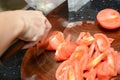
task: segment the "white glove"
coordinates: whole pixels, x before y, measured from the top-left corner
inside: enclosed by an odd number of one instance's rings
[[[18,11],[17,13],[22,17],[24,24],[24,30],[23,31],[18,38],[22,40],[33,42],[31,43],[30,44],[25,46],[24,48],[29,48],[27,47],[35,45],[38,41],[42,40],[42,39],[48,32],[51,28],[51,24],[50,23],[47,19],[42,13],[43,12],[38,11],[34,11],[28,10],[30,11]]]

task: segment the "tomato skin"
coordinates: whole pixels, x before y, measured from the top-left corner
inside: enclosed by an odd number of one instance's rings
[[[62,61],[68,59],[71,55],[77,46],[77,44],[73,42],[68,42],[66,41],[62,43],[58,46],[58,48],[55,53],[55,59],[58,61]]]
[[[94,35],[98,48],[100,52],[102,52],[109,48],[110,46],[110,42],[106,35],[102,33],[98,33],[94,34]]]
[[[117,73],[120,74],[120,52],[116,52],[114,53],[115,61],[115,66],[117,70]]]
[[[55,31],[51,33],[49,39],[48,40],[49,44],[47,48],[45,49],[48,50],[56,50],[59,45],[60,44],[65,41],[64,38],[64,36],[62,32],[58,31]]]
[[[120,27],[120,15],[118,11],[113,9],[105,8],[107,9],[104,9],[98,12],[97,16],[97,20],[98,22],[101,26],[102,27],[109,30],[115,29]]]
[[[94,39],[92,35],[88,32],[81,32],[78,37],[76,41],[77,44],[82,44],[91,45],[93,43]]]
[[[84,80],[83,77],[83,71],[82,71],[78,61],[76,60],[67,60],[63,62],[62,62],[56,71],[56,74],[55,75],[57,80]]]
[[[84,32],[80,34],[75,42],[71,42],[71,35],[68,35],[64,42],[61,43],[58,47],[55,54],[55,57],[57,61],[61,61],[65,60],[65,61],[61,63],[56,72],[56,79],[59,80],[107,80],[111,79],[112,76],[117,76],[115,75],[120,74],[120,53],[119,53],[112,48],[111,49],[111,44],[113,41],[113,39],[112,38],[108,38],[105,34],[101,33],[97,33],[93,35],[95,36],[92,36],[88,33]]]

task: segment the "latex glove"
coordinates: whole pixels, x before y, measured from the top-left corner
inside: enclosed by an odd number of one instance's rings
[[[51,28],[51,24],[50,23],[47,19],[42,13],[43,12],[31,10],[16,10],[14,11],[10,11],[0,12],[0,38],[1,36],[0,43],[1,41],[0,46],[0,53],[4,52],[6,48],[7,49],[9,47],[12,42],[14,42],[14,40],[19,39],[30,42],[29,44],[24,47],[25,48],[31,47],[31,46],[35,45],[38,41],[42,40],[42,39],[48,32]]]
[[[24,29],[22,33],[20,34],[18,38],[22,40],[28,41],[31,42],[27,45],[23,47],[26,48],[27,48],[36,44],[37,42],[42,40],[45,35],[47,35],[48,31],[51,29],[51,25],[49,21],[47,19],[43,14],[42,12],[38,11],[32,11],[28,10],[30,11],[17,11],[18,14],[22,17],[24,24]]]

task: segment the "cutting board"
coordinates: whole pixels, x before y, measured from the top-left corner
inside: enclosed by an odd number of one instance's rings
[[[55,51],[44,51],[41,55],[37,56],[36,54],[37,52],[35,48],[36,47],[32,47],[28,49],[23,59],[21,66],[21,79],[24,80],[56,80],[55,78],[55,74],[56,70],[60,64],[62,62],[57,62],[54,57],[54,55]],[[66,28],[69,26],[64,26],[63,23],[64,22],[67,20],[67,14],[66,16],[67,12],[66,13],[67,9],[65,9],[67,5],[65,4],[62,5],[58,7],[60,8],[58,8],[48,15],[47,17],[51,23],[54,28],[54,30],[62,31],[66,37],[69,33],[70,34],[72,35],[72,39],[73,41],[76,40],[76,39],[80,32],[90,32],[92,35],[99,32],[106,34],[107,36],[114,39],[113,44],[112,42],[112,47],[116,49],[114,50],[120,51],[120,29],[118,29],[110,31],[104,29],[100,27],[98,23],[95,21],[90,21],[92,22],[86,21],[75,22],[75,25],[72,26],[72,28]],[[114,80],[118,80],[120,79],[119,77],[116,79]],[[82,22],[81,26],[79,23],[81,23]]]
[[[55,77],[55,73],[57,68],[60,64],[62,62],[57,62],[54,57],[54,55],[55,51],[45,51],[39,56],[36,55],[37,52],[36,51],[34,47],[30,48],[26,53],[26,54],[23,59],[21,71],[22,76],[21,74],[23,80],[31,79],[34,80],[56,80]],[[103,33],[107,35],[109,37],[114,39],[113,44],[112,42],[112,47],[116,49],[114,50],[120,51],[120,29],[115,30],[111,31],[106,30],[101,28],[96,22],[92,22],[92,23],[85,21],[83,21],[81,26],[79,23],[71,28],[65,28],[63,32],[66,37],[69,34],[73,35],[72,36],[72,41],[75,41],[78,36],[80,32],[90,32],[92,35],[96,33]]]

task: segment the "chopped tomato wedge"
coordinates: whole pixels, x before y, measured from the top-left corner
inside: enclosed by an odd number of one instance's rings
[[[62,63],[61,64],[58,68],[56,72],[56,76],[55,74],[57,80],[84,80],[83,77],[83,71],[82,73],[81,68],[77,60],[67,60]]]
[[[120,74],[120,53],[118,52],[116,52],[114,53],[115,57],[114,55],[115,59],[115,66],[117,70],[117,73]]]
[[[120,15],[118,11],[117,10],[106,8],[108,9],[104,9],[98,12],[97,16],[97,20],[98,22],[101,26],[102,27],[109,30],[119,28],[120,26]]]
[[[76,48],[72,54],[69,59],[72,60],[77,59],[75,60],[79,61],[80,66],[81,64],[81,69],[84,70],[85,70],[88,63],[88,46],[84,45],[80,45],[77,47]]]
[[[101,80],[105,80],[103,79],[108,80],[110,79],[110,77],[109,73],[110,73],[108,69],[108,65],[106,61],[103,62],[99,63],[95,69],[96,69],[98,79]]]
[[[83,44],[83,43],[87,45],[91,45],[94,40],[93,36],[88,32],[81,32],[76,41],[77,44]]]
[[[60,43],[61,44],[64,40],[65,42],[64,37],[64,36],[62,32],[58,31],[54,31],[49,38],[49,44],[47,48],[45,49],[50,50],[56,50]]]
[[[100,52],[102,52],[109,48],[110,47],[110,43],[109,40],[106,35],[105,35],[101,33],[97,33],[94,35],[98,48]]]
[[[55,59],[59,61],[65,60],[69,58],[73,52],[74,50],[77,46],[77,44],[72,42],[68,42],[66,41],[62,43],[58,46],[58,47],[55,53]]]
[[[96,80],[96,71],[93,67],[89,72],[85,72],[84,76],[86,79],[87,80]]]
[[[68,79],[64,79],[69,77],[67,77],[69,72],[70,71],[68,71],[71,66],[72,68],[71,61],[69,60],[67,61],[65,61],[62,63],[61,64],[56,71],[56,75],[55,75],[57,80],[66,80]],[[71,76],[74,77],[74,74],[71,70]]]
[[[74,51],[70,57],[70,59],[81,59],[81,58],[83,55],[84,54],[88,53],[88,47],[85,45],[80,45],[76,47]]]

